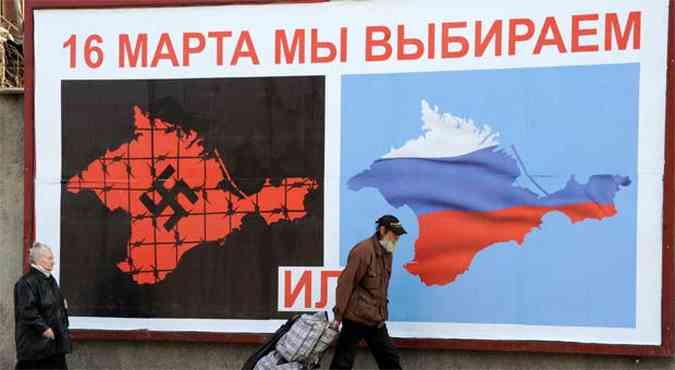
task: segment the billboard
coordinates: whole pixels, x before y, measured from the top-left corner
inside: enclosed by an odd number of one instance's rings
[[[669,354],[672,289],[671,214],[667,111],[668,2],[661,0],[616,4],[574,1],[544,6],[520,1],[503,9],[498,2],[377,1],[170,7],[182,3],[91,3],[64,10],[55,2],[29,4],[27,124],[28,162],[26,241],[39,240],[55,247],[58,262],[56,272],[71,307],[72,326],[82,337],[149,332],[152,339],[165,335],[253,340],[273,331],[294,312],[332,309],[336,281],[353,245],[373,235],[376,218],[394,213],[408,230],[394,256],[390,294],[390,332],[405,346]]]

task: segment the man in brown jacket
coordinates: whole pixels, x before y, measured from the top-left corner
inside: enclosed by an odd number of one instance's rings
[[[392,265],[392,256],[400,235],[407,234],[398,219],[390,215],[384,215],[376,221],[377,229],[373,236],[357,244],[350,252],[346,266],[338,280],[336,291],[335,321],[342,327],[338,340],[335,352],[330,369],[352,369],[356,348],[361,339],[365,339],[380,369],[401,369],[399,355],[390,338],[385,322],[388,318],[388,291]]]

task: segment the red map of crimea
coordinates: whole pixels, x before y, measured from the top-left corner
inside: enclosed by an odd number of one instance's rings
[[[268,178],[259,193],[247,195],[241,192],[229,174],[218,151],[206,152],[197,133],[157,118],[150,119],[139,107],[134,107],[134,140],[108,152],[90,164],[85,170],[68,180],[66,187],[72,193],[88,190],[95,192],[102,203],[110,210],[122,209],[131,215],[131,227],[126,259],[116,264],[120,270],[130,274],[137,284],[155,284],[176,268],[185,252],[204,242],[221,243],[231,232],[240,228],[244,216],[258,212],[268,224],[283,221],[292,221],[305,216],[304,200],[308,193],[318,187],[317,181],[309,178],[285,178],[274,183]]]

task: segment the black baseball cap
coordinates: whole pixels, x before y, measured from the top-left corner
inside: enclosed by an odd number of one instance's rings
[[[376,223],[378,227],[383,226],[387,229],[393,231],[395,234],[400,235],[407,234],[407,231],[403,227],[400,222],[395,216],[391,215],[384,215],[377,220]]]

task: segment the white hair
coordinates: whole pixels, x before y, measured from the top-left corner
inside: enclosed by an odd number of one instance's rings
[[[36,264],[45,251],[51,251],[51,248],[47,245],[43,243],[39,242],[34,242],[32,247],[30,248],[29,253],[29,260],[31,264]]]

